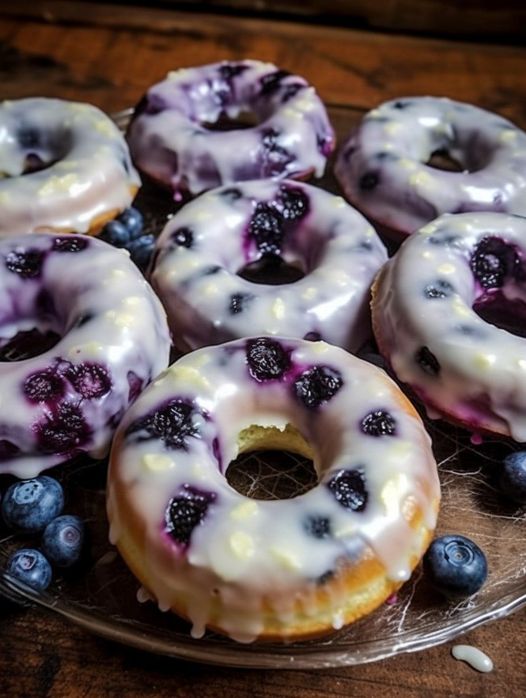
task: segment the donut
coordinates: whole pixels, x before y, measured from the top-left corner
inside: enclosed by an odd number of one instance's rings
[[[256,639],[297,639],[318,635],[340,628],[373,610],[406,581],[429,543],[435,525],[440,494],[437,471],[428,436],[411,404],[382,370],[326,343],[256,336],[198,350],[177,361],[143,392],[121,422],[112,448],[107,490],[110,536],[132,571],[163,610],[169,609],[191,621],[193,636],[202,636],[206,626],[244,642]],[[319,480],[312,490],[291,499],[263,501],[247,497],[231,487],[225,476],[230,462],[241,452],[260,449],[285,449],[311,457]]]
[[[487,211],[526,215],[526,134],[506,119],[477,107],[445,98],[414,97],[389,101],[369,112],[341,149],[335,168],[335,173],[347,198],[372,220],[400,236],[406,236],[442,214]],[[445,153],[456,162],[461,171],[445,171],[432,166],[432,155]]]
[[[166,308],[175,343],[184,350],[258,334],[284,335],[310,339],[322,339],[350,350],[358,349],[370,335],[370,286],[377,271],[387,258],[384,246],[370,224],[341,198],[310,185],[293,181],[257,180],[216,189],[206,193],[186,205],[168,222],[157,243],[151,275],[151,282]],[[266,283],[240,276],[244,269],[264,261],[269,272],[280,260],[304,277],[289,283]]]
[[[0,473],[10,473],[22,478],[33,477],[43,470],[83,453],[101,458],[109,448],[110,439],[124,411],[151,379],[168,365],[170,341],[165,314],[159,301],[126,252],[84,235],[42,233],[0,239],[0,467]],[[53,339],[42,353],[14,362],[13,342],[34,328]]]
[[[57,232],[97,232],[103,224],[129,206],[141,182],[130,160],[128,148],[123,136],[111,119],[98,109],[88,104],[45,98],[28,98],[0,103],[0,236],[24,234],[49,230]]]
[[[334,134],[324,106],[313,88],[302,78],[282,70],[271,64],[253,60],[243,60],[234,62],[225,61],[201,67],[184,69],[169,73],[166,79],[150,88],[136,107],[127,135],[132,156],[139,170],[169,188],[178,200],[185,194],[195,195],[207,189],[234,182],[271,177],[305,178],[314,172],[319,178],[323,173],[326,161],[334,146]],[[218,130],[224,120],[234,120],[247,112],[258,122],[253,127]]]
[[[526,316],[526,219],[513,215],[483,212],[460,214],[445,214],[410,237],[382,270],[374,286],[372,310],[374,331],[379,347],[400,380],[411,388],[435,415],[440,415],[463,425],[476,433],[487,432],[502,434],[522,442],[526,441],[526,333],[524,329]]]

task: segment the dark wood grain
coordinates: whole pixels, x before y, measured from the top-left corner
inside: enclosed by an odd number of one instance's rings
[[[85,4],[72,2],[20,2],[0,5],[0,77],[2,98],[15,98],[38,94],[90,101],[111,112],[135,103],[147,87],[173,68],[227,58],[258,57],[307,76],[328,103],[352,109],[350,120],[388,97],[412,94],[443,94],[494,109],[526,127],[526,52],[523,48],[411,38],[295,24],[146,10],[127,11],[106,5],[87,13]],[[14,697],[101,698],[108,696],[179,696],[275,698],[329,696],[403,696],[409,698],[425,696],[522,696],[526,682],[526,616],[524,612],[472,632],[466,639],[492,655],[497,670],[484,676],[451,659],[449,645],[375,664],[316,672],[230,670],[189,664],[141,653],[99,639],[40,609],[18,609],[1,604],[0,609],[0,696]]]

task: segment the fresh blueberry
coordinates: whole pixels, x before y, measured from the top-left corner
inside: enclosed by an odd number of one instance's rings
[[[26,548],[15,551],[8,559],[5,569],[8,574],[38,592],[43,591],[50,585],[52,577],[52,570],[50,564],[40,551]]]
[[[339,371],[328,366],[315,366],[302,372],[294,382],[293,387],[296,396],[307,408],[312,409],[319,407],[323,403],[329,401],[339,390],[343,384],[343,380]]]
[[[487,578],[487,562],[484,553],[472,540],[461,535],[447,535],[442,537],[435,539],[424,556],[424,569],[429,576],[432,584],[448,598],[459,599],[470,596],[479,590]]]
[[[146,441],[152,439],[161,439],[169,449],[187,449],[187,438],[194,437],[199,438],[199,430],[195,422],[196,411],[192,404],[180,399],[174,399],[144,417],[138,419],[131,423],[126,430],[126,436],[136,434],[136,441]]]
[[[250,374],[258,381],[275,380],[281,378],[290,367],[290,352],[286,351],[278,341],[268,338],[263,337],[247,341],[247,362]]]
[[[51,413],[47,414],[44,421],[34,426],[40,448],[45,453],[63,454],[74,450],[86,444],[91,437],[92,432],[85,420],[79,407],[73,403],[64,402]]]
[[[37,278],[41,275],[42,267],[45,255],[43,251],[36,249],[29,249],[24,251],[13,250],[7,254],[5,262],[8,270],[19,275],[24,278]]]
[[[5,523],[11,528],[27,532],[35,532],[43,530],[50,521],[61,513],[64,503],[64,496],[62,486],[54,479],[48,476],[40,476],[40,477],[15,483],[8,488],[4,496],[1,507]]]
[[[426,373],[432,376],[436,376],[440,373],[441,367],[439,362],[433,353],[429,349],[427,346],[423,346],[416,352],[415,357],[416,362],[422,369]]]
[[[368,493],[366,487],[364,474],[361,468],[349,469],[341,470],[330,479],[327,486],[332,493],[337,502],[343,507],[359,513],[364,510],[368,501]]]
[[[104,226],[99,236],[100,239],[116,247],[121,248],[126,246],[131,240],[131,236],[127,227],[119,220],[111,220]]]
[[[64,237],[56,237],[53,241],[52,250],[63,253],[76,253],[82,251],[88,247],[89,242],[88,238],[76,235],[69,235]]]
[[[84,523],[78,516],[72,515],[63,515],[55,518],[45,528],[42,539],[42,545],[43,551],[48,559],[53,563],[59,567],[69,567],[76,563],[80,558],[84,540]]]
[[[91,362],[85,362],[75,366],[72,366],[67,370],[65,375],[79,394],[86,399],[93,399],[101,397],[110,391],[112,384],[106,368],[100,364]]]
[[[304,522],[304,528],[308,535],[318,539],[324,539],[331,536],[331,523],[329,517],[321,516],[309,515]]]
[[[454,291],[454,287],[448,281],[439,279],[425,287],[424,292],[425,297],[429,299],[442,299],[451,296]]]
[[[65,390],[65,384],[61,376],[51,369],[46,369],[29,375],[26,379],[23,385],[23,391],[26,397],[32,402],[44,402],[61,398],[64,394]]]
[[[512,500],[520,504],[526,504],[526,451],[518,451],[508,455],[504,460],[502,470],[500,474],[499,484],[503,493]]]
[[[362,432],[368,435],[376,437],[385,436],[392,436],[396,434],[397,424],[393,416],[388,412],[384,410],[377,410],[366,415],[361,422],[361,428]]]
[[[138,238],[142,233],[144,225],[144,220],[142,215],[139,210],[133,207],[129,207],[117,216],[117,220],[127,229],[130,241],[131,240]]]
[[[482,239],[475,249],[471,258],[471,268],[474,275],[482,287],[486,289],[503,287],[506,278],[513,274],[520,265],[517,255],[514,249],[504,241],[496,237],[489,236]]]
[[[212,492],[207,492],[185,485],[178,495],[173,497],[169,502],[165,514],[165,530],[173,540],[185,548],[189,545],[192,533],[197,526],[201,524],[207,513],[209,506],[216,500],[216,494]]]
[[[237,314],[241,313],[244,309],[254,298],[253,294],[247,293],[233,293],[230,299],[229,310],[231,314]]]
[[[126,247],[130,253],[132,261],[143,271],[147,268],[152,256],[155,245],[155,238],[153,234],[147,234],[149,235],[144,235],[132,241],[126,245]]]
[[[253,217],[250,220],[248,231],[250,237],[254,240],[259,251],[264,254],[280,254],[284,235],[283,226],[283,218],[281,214],[266,203],[261,202],[257,204]]]

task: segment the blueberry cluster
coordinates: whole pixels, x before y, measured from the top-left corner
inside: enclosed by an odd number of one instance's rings
[[[78,516],[62,514],[64,503],[64,492],[59,482],[53,478],[44,475],[33,479],[19,481],[11,485],[6,491],[1,504],[2,517],[8,527],[23,534],[41,534],[41,549],[29,548],[20,548],[9,556],[4,570],[11,576],[37,591],[44,591],[52,581],[52,565],[61,568],[72,567],[80,558],[84,540],[84,524]]]
[[[129,251],[132,261],[143,271],[147,268],[151,259],[155,243],[155,237],[151,234],[143,234],[144,222],[142,214],[136,209],[132,207],[126,209],[115,219],[108,222],[101,231],[99,238],[112,245],[119,248],[123,248]]]

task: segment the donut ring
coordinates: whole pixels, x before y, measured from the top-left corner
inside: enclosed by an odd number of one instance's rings
[[[319,178],[323,173],[326,161],[334,146],[334,134],[324,106],[312,87],[303,78],[288,73],[271,64],[252,60],[225,62],[171,72],[166,79],[150,88],[137,107],[127,135],[133,159],[140,170],[172,190],[176,199],[188,192],[192,195],[223,184],[269,177],[304,178],[314,172]],[[210,129],[223,117],[234,119],[244,112],[252,113],[259,123],[256,127],[219,132]]]
[[[132,165],[126,142],[115,124],[96,107],[86,104],[46,98],[30,98],[0,103],[0,235],[12,235],[49,230],[57,232],[97,232],[103,224],[129,206],[140,184],[138,176]]]
[[[40,355],[14,362],[0,361],[0,473],[11,473],[23,479],[33,476],[82,452],[100,458],[108,450],[110,439],[124,411],[150,380],[168,364],[170,341],[165,315],[160,303],[126,252],[118,250],[99,240],[81,235],[59,236],[47,233],[0,239],[0,347],[4,348],[17,333],[36,326],[42,331],[54,331],[60,338],[56,344]]]
[[[526,218],[503,214],[474,213],[442,216],[412,236],[382,270],[375,284],[372,305],[374,330],[381,351],[390,363],[398,378],[409,386],[432,410],[477,432],[492,432],[511,436],[518,441],[526,441],[526,370],[524,329],[526,289]],[[516,324],[522,337],[502,328],[507,324]]]
[[[509,121],[497,115],[471,105],[443,98],[413,97],[390,101],[369,112],[341,149],[335,168],[336,175],[347,198],[370,218],[402,236],[408,235],[443,213],[460,213],[474,211],[491,211],[526,215],[526,134]],[[427,164],[433,154],[444,150],[465,169],[460,172],[441,171]]]
[[[335,630],[373,610],[407,579],[428,545],[435,525],[440,494],[438,476],[427,433],[412,406],[384,372],[338,348],[319,342],[259,337],[205,348],[181,358],[155,381],[124,416],[112,448],[107,493],[110,536],[132,570],[163,611],[170,609],[191,621],[193,636],[201,636],[207,626],[241,641],[264,639],[299,639]],[[291,450],[312,457],[320,482],[312,490],[289,500],[257,501],[239,493],[228,484],[224,473],[238,452],[264,448]]]
[[[167,311],[174,340],[182,350],[223,342],[237,337],[266,334],[322,339],[351,350],[358,349],[370,334],[370,287],[375,274],[387,258],[384,246],[369,223],[342,199],[310,185],[291,181],[260,180],[212,190],[186,205],[168,222],[157,243],[151,280]],[[306,275],[293,283],[256,283],[238,275],[241,269],[259,260],[279,258]]]

